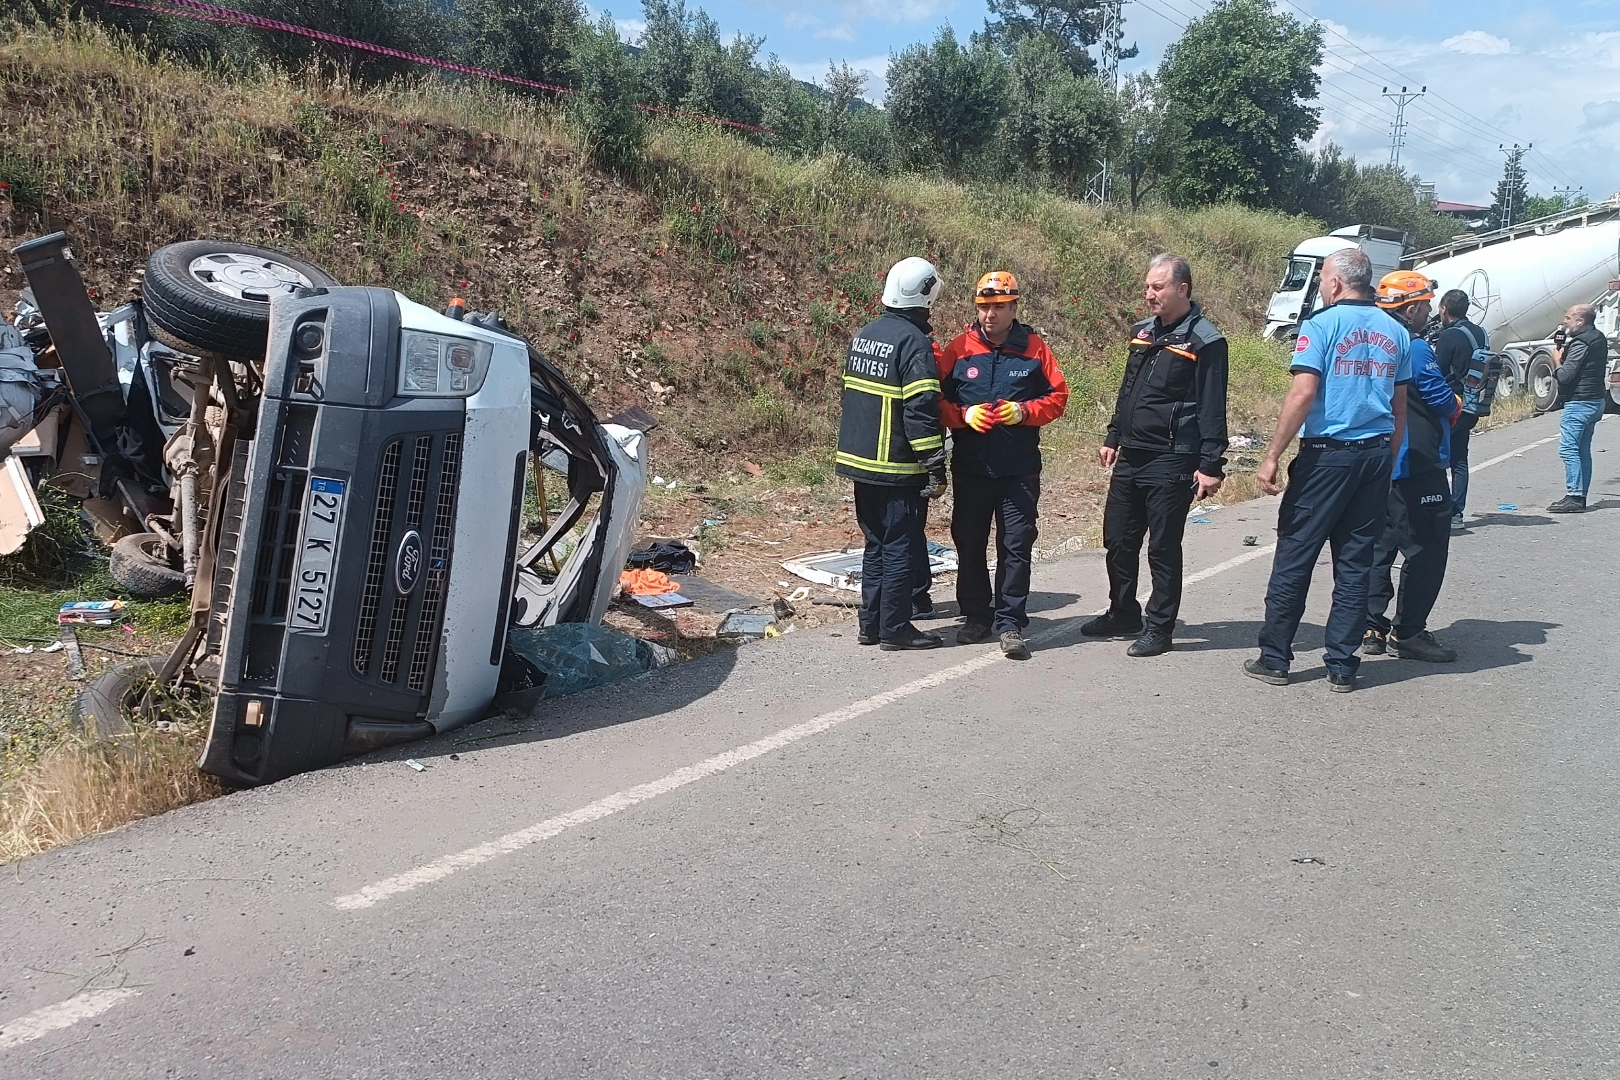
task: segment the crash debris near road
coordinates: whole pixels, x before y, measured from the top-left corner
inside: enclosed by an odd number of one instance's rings
[[[77,498],[110,550],[111,575],[134,596],[191,594],[189,627],[152,676],[123,681],[114,696],[119,710],[150,709],[159,695],[185,694],[207,703],[212,719],[200,767],[232,786],[258,785],[367,751],[441,732],[483,717],[510,670],[508,630],[601,621],[630,551],[647,478],[643,431],[598,420],[558,370],[494,314],[471,314],[458,299],[438,312],[385,288],[343,286],[320,268],[282,252],[229,242],[191,241],[165,246],[148,259],[140,297],[107,313],[95,310],[63,234],[57,232],[14,248],[28,281],[12,323],[0,330],[0,555],[15,550],[43,519],[35,489],[46,483]],[[524,500],[538,490],[543,534],[523,544]],[[547,476],[567,501],[551,512],[545,501]]]

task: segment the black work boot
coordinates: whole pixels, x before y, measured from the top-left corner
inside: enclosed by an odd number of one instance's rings
[[[1015,629],[1000,634],[1000,643],[1002,651],[1005,657],[1015,660],[1028,660],[1031,654],[1028,645],[1021,632]]]
[[[1356,678],[1353,673],[1329,669],[1326,676],[1330,691],[1337,693],[1348,693],[1354,691]]]
[[[1080,629],[1083,635],[1093,637],[1114,637],[1135,636],[1141,633],[1143,628],[1140,618],[1133,621],[1128,621],[1118,618],[1111,612],[1105,612],[1084,623]]]
[[[969,618],[958,631],[956,637],[958,644],[968,645],[987,643],[992,638],[992,622],[987,618]]]
[[[1457,658],[1456,651],[1439,643],[1429,631],[1422,631],[1407,638],[1393,638],[1389,644],[1389,652],[1396,657],[1439,663],[1454,662]]]
[[[1371,656],[1376,655],[1385,655],[1387,646],[1387,637],[1385,632],[1374,629],[1368,629],[1365,634],[1360,649],[1363,655]]]
[[[1287,685],[1289,678],[1289,674],[1286,670],[1268,668],[1260,658],[1245,660],[1242,666],[1246,675],[1271,685]]]
[[[1173,649],[1173,642],[1170,634],[1160,629],[1149,627],[1127,648],[1127,655],[1131,657],[1146,657],[1157,656]]]
[[[1577,513],[1584,512],[1587,508],[1586,499],[1581,496],[1570,494],[1547,507],[1549,513]]]
[[[880,649],[884,651],[904,651],[932,649],[943,645],[943,640],[936,635],[924,633],[913,628],[910,632],[898,638],[881,640]]]

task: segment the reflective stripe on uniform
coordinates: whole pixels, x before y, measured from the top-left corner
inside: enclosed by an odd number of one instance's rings
[[[914,381],[905,385],[901,390],[899,396],[908,399],[920,393],[928,392],[941,393],[942,391],[940,382],[937,378]]]
[[[872,472],[896,475],[920,475],[926,471],[922,464],[913,462],[893,462],[872,460],[839,450],[836,455],[836,463]]]
[[[944,447],[944,435],[935,435],[916,440],[909,440],[909,444],[914,451],[921,452]]]
[[[881,462],[888,462],[891,457],[892,423],[894,409],[886,403],[880,406],[880,418],[879,435],[877,445],[877,453]]]
[[[902,397],[901,390],[891,385],[873,382],[845,374],[843,378],[843,388],[869,394],[884,399],[898,399]],[[933,388],[938,389],[938,384],[936,380]]]

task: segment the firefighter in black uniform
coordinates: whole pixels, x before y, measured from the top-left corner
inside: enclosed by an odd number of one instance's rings
[[[1128,359],[1112,420],[1099,455],[1102,466],[1113,470],[1104,515],[1104,541],[1110,586],[1110,609],[1082,626],[1082,634],[1099,637],[1137,636],[1126,652],[1133,657],[1157,656],[1169,650],[1182,592],[1182,545],[1188,511],[1194,500],[1212,496],[1223,484],[1227,431],[1228,344],[1191,297],[1191,271],[1185,259],[1164,253],[1151,262],[1145,280],[1146,305],[1154,316],[1133,326]],[[1137,597],[1140,551],[1146,533],[1152,590],[1145,617]]]
[[[941,289],[936,268],[925,259],[911,256],[894,265],[886,277],[882,300],[886,312],[853,337],[843,373],[842,409],[836,464],[837,474],[854,480],[855,515],[865,538],[858,640],[861,645],[881,644],[883,650],[927,649],[942,645],[942,638],[919,631],[911,621],[920,555],[925,551],[926,500],[943,495],[946,483],[944,434],[939,412],[940,386],[928,314]]]

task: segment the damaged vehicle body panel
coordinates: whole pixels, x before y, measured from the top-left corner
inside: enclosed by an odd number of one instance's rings
[[[265,783],[353,755],[453,728],[485,716],[500,680],[508,626],[601,620],[631,545],[646,478],[643,433],[601,423],[555,367],[494,316],[436,312],[386,288],[307,285],[323,272],[264,248],[223,259],[199,241],[154,254],[143,299],[97,317],[85,297],[71,324],[82,328],[86,311],[97,329],[88,376],[70,380],[72,419],[86,428],[92,450],[114,438],[144,466],[122,465],[119,491],[128,507],[120,550],[133,540],[182,568],[192,591],[192,624],[159,674],[159,681],[213,695],[212,719],[200,767],[237,787]],[[531,468],[544,498],[544,471],[566,476],[567,501],[538,542],[520,543]],[[176,336],[177,327],[217,348],[241,354],[255,339],[268,342],[256,360],[201,348]],[[238,279],[271,282],[257,309],[244,308]],[[79,383],[96,386],[101,404],[118,403],[89,417],[76,397]],[[219,264],[234,272],[223,300],[215,296]],[[153,340],[145,319],[161,309],[164,340]],[[174,262],[155,297],[151,268]],[[56,234],[52,257],[64,260],[65,238]],[[261,311],[258,330],[238,315]]]

